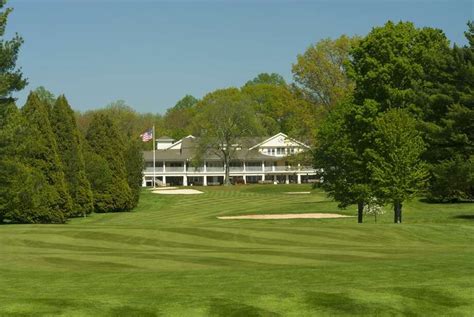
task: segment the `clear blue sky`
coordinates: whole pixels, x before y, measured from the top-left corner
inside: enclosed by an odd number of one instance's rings
[[[17,32],[25,39],[18,62],[29,81],[29,86],[19,94],[19,105],[23,105],[28,91],[42,85],[56,94],[64,93],[74,108],[81,111],[102,107],[114,100],[122,99],[140,112],[163,112],[186,94],[201,97],[214,89],[241,85],[261,72],[277,72],[291,82],[291,65],[299,53],[303,53],[309,45],[327,37],[335,38],[342,34],[366,35],[372,27],[384,24],[388,19],[413,21],[417,25],[441,28],[452,42],[465,45],[464,33],[467,20],[473,19],[473,1],[408,1],[263,1],[216,1],[88,0],[10,0],[7,5],[15,8],[8,25],[8,33]]]

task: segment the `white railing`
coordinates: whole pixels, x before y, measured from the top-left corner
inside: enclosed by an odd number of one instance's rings
[[[155,169],[156,173],[160,173],[163,172],[163,168],[161,165],[160,167],[156,167]],[[153,173],[154,169],[153,171],[153,167],[146,167],[145,172],[148,173]]]
[[[262,166],[246,166],[246,171],[262,171]]]
[[[167,167],[169,166],[165,167],[165,172],[184,172],[184,166],[178,167]]]
[[[243,166],[239,167],[230,167],[230,172],[242,172],[244,171]]]
[[[200,173],[204,172],[204,167],[198,167],[188,166],[187,168],[187,172],[196,173]]]
[[[207,172],[224,172],[224,168],[222,167],[207,167]]]

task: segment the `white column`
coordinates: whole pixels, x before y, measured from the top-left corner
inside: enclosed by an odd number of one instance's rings
[[[163,173],[166,172],[166,167],[165,169],[166,165],[164,160],[163,162],[163,166],[162,164],[163,168]]]
[[[246,177],[245,173],[243,176],[244,184],[247,184]]]
[[[146,187],[146,179],[144,175],[142,178],[142,187]]]
[[[289,184],[289,176],[287,175],[285,175],[285,183],[288,184]]]
[[[276,183],[277,179],[276,175],[273,175],[273,182]]]
[[[188,180],[187,175],[184,175],[183,178],[183,186],[188,186]]]
[[[301,184],[301,174],[297,174],[297,183],[300,184]]]
[[[205,174],[203,177],[203,186],[207,186],[207,177]]]
[[[163,186],[166,186],[166,176],[163,175],[162,179],[163,179],[162,183],[163,181]]]
[[[204,162],[204,167],[203,171],[206,172],[207,172],[207,166],[205,165],[207,165],[205,160]]]
[[[243,172],[246,172],[246,163],[247,162],[243,161]]]
[[[263,160],[262,162],[262,170],[264,173],[265,169],[265,165]]]
[[[187,161],[184,161],[184,167],[183,165],[184,169],[184,173],[188,172],[187,171]]]

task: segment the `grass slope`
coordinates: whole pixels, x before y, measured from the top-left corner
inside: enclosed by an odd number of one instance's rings
[[[365,224],[358,225],[355,218],[287,220],[218,220],[215,216],[266,213],[336,212],[354,216],[354,208],[342,211],[321,192],[313,189],[311,195],[284,195],[288,191],[307,191],[310,187],[293,185],[263,186],[249,186],[200,188],[205,194],[188,196],[164,196],[143,192],[139,207],[131,213],[96,214],[86,219],[75,219],[65,225],[0,225],[0,316],[58,315],[73,316],[330,316],[338,315],[421,316],[474,316],[473,292],[474,278],[474,204],[438,205],[413,201],[404,207],[404,224],[394,226],[390,209],[375,225],[372,218],[367,218]]]

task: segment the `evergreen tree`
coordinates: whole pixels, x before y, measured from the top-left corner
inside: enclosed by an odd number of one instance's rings
[[[132,208],[136,206],[139,201],[140,191],[142,183],[142,174],[144,166],[144,162],[143,155],[141,149],[141,145],[138,140],[133,140],[129,142],[127,149],[125,153],[125,162],[127,173],[127,181],[132,193]]]
[[[16,69],[16,63],[20,47],[23,42],[22,38],[16,35],[10,40],[4,40],[4,38],[8,17],[12,10],[11,8],[8,8],[4,11],[0,12],[0,54],[1,58],[0,77],[0,103],[4,104],[13,101],[11,93],[15,91],[19,91],[26,86],[27,82],[23,77],[20,69]],[[0,10],[6,5],[6,0],[0,0]]]
[[[0,223],[4,220],[16,223],[61,223],[66,220],[62,211],[56,208],[51,208],[51,202],[55,201],[58,196],[55,188],[48,183],[45,176],[39,169],[34,166],[29,165],[30,154],[30,150],[38,140],[32,137],[30,129],[27,122],[15,105],[11,103],[0,109],[0,158],[0,184]]]
[[[114,122],[102,113],[96,113],[93,117],[86,135],[86,139],[91,151],[101,157],[107,164],[112,174],[112,181],[106,190],[108,201],[104,201],[96,211],[100,212],[117,211],[125,211],[130,210],[133,206],[133,200],[132,193],[127,181],[127,171],[125,165],[124,154],[126,150],[126,146],[122,136]],[[93,190],[97,190],[97,186],[93,186]],[[88,180],[92,183],[94,180],[90,178]],[[92,194],[96,197],[96,191]],[[93,205],[98,206],[97,201]]]
[[[30,134],[30,138],[34,138],[34,142],[30,142],[26,151],[27,155],[25,159],[27,165],[37,169],[42,173],[45,178],[48,185],[52,187],[48,190],[52,193],[48,196],[48,200],[43,202],[47,205],[46,209],[60,213],[65,217],[70,216],[72,205],[71,198],[66,187],[63,168],[58,152],[58,147],[56,141],[48,116],[47,107],[37,97],[34,93],[30,93],[26,103],[22,110],[22,112],[25,117]]]
[[[84,216],[93,210],[92,192],[86,175],[80,133],[76,125],[74,113],[63,94],[57,99],[52,108],[50,116],[52,128],[56,138],[59,154],[62,164],[68,191],[72,199],[72,211],[70,216]]]

